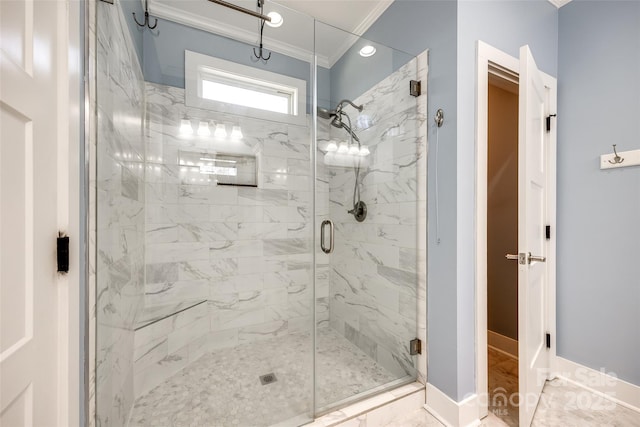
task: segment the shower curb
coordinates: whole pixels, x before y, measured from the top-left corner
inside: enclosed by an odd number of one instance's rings
[[[355,419],[359,421],[359,425],[365,425],[369,427],[381,427],[390,423],[401,414],[410,413],[423,407],[425,403],[425,385],[418,382],[413,382],[366,399],[325,415],[306,425],[308,427],[335,427],[356,425],[350,422]]]

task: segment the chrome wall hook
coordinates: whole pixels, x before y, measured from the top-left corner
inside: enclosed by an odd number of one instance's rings
[[[158,23],[158,19],[156,17],[153,25],[150,24],[150,16],[148,12],[148,3],[146,0],[145,3],[144,20],[141,24],[137,19],[134,11],[133,16],[134,20],[138,26],[143,27],[147,27],[150,29],[154,29],[157,27]]]
[[[435,116],[434,117],[435,125],[436,123],[437,127],[441,127],[443,125],[444,121],[444,113],[442,109],[438,109]]]
[[[624,158],[620,157],[617,152],[616,145],[617,144],[613,144],[613,148],[615,156],[613,159],[613,161],[609,160],[608,162],[611,164],[619,164],[624,162]]]

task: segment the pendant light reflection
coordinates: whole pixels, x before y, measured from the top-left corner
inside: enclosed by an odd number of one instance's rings
[[[234,125],[230,136],[232,139],[236,139],[236,140],[244,138],[243,137],[243,136],[240,126]]]
[[[187,118],[180,119],[180,124],[178,128],[178,135],[184,137],[189,137],[195,134],[199,137],[207,138],[213,136],[218,139],[224,139],[228,137],[234,140],[240,140],[244,138],[244,136],[240,125],[233,125],[230,135],[227,131],[225,123],[211,123],[207,120],[196,120],[197,128],[194,132],[193,122]]]
[[[190,120],[186,119],[182,119],[181,122],[179,129],[179,133],[182,135],[191,135],[194,133],[193,130]]]
[[[223,138],[227,136],[226,128],[224,124],[222,123],[218,123],[215,130],[214,135],[217,138]]]
[[[331,140],[327,145],[325,149],[324,161],[328,166],[353,167],[357,166],[364,167],[368,166],[368,161],[367,157],[371,154],[368,146],[355,144],[349,144],[345,142],[336,143],[338,142]]]
[[[198,133],[197,131],[198,136],[209,136],[211,135],[211,131],[210,131],[208,122],[202,121],[200,121],[198,129]]]

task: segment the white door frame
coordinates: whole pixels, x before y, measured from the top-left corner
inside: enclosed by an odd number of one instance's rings
[[[476,248],[475,268],[476,322],[475,342],[476,346],[476,392],[479,397],[478,401],[479,419],[488,416],[487,321],[487,193],[488,149],[488,76],[491,64],[514,74],[519,74],[520,63],[518,59],[479,40],[476,49],[477,60],[476,103],[476,210],[475,214]],[[548,164],[548,223],[551,227],[551,238],[547,242],[547,296],[547,320],[551,337],[551,345],[549,356],[550,367],[555,366],[556,350],[556,189],[556,143],[557,133],[554,121],[549,137]],[[544,84],[550,89],[550,110],[556,112],[557,86],[556,78],[542,72]],[[550,371],[549,378],[554,375]]]
[[[85,151],[84,116],[85,100],[83,95],[84,79],[84,56],[85,34],[82,28],[85,3],[56,0],[60,2],[58,53],[65,59],[58,62],[58,77],[59,99],[56,113],[58,122],[69,124],[59,127],[58,174],[59,208],[57,213],[59,230],[65,232],[70,237],[69,272],[58,276],[58,299],[59,309],[58,324],[60,347],[58,358],[58,381],[60,405],[57,426],[84,426],[83,416],[86,397],[85,377],[85,339],[84,326],[86,316],[85,289],[80,287],[86,286],[87,258],[85,252],[86,242],[81,241],[88,236],[80,230],[85,227],[87,211],[80,206],[89,203],[84,194],[87,183],[84,177],[84,166],[81,154]]]

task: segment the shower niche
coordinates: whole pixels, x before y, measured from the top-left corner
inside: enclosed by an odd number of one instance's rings
[[[184,25],[178,17],[160,15],[157,30],[131,33],[128,24],[135,1],[124,0],[114,5],[97,2],[97,157],[96,192],[96,421],[99,426],[136,425],[296,426],[362,399],[425,378],[426,355],[412,355],[408,344],[418,336],[426,349],[426,237],[426,181],[426,98],[409,95],[409,80],[426,80],[426,54],[418,57],[357,37],[271,2],[264,3],[301,29],[296,40],[280,40],[268,61],[251,60],[252,45],[216,33]],[[182,60],[188,51],[218,59],[216,65],[234,61],[251,70],[253,81],[278,74],[307,88],[291,110],[299,113],[295,120],[279,120],[271,114],[256,115],[245,98],[227,110],[218,100],[215,110],[190,102],[184,81],[191,74]],[[332,224],[332,251],[322,251],[320,226],[328,221]],[[236,13],[211,3],[212,15],[202,15],[204,20]],[[375,56],[359,56],[364,45],[375,46]],[[271,98],[287,97],[276,90]]]
[[[178,157],[183,183],[207,182],[216,185],[226,185],[244,187],[258,187],[258,163],[255,156],[230,154],[216,152],[184,151],[178,151]]]

